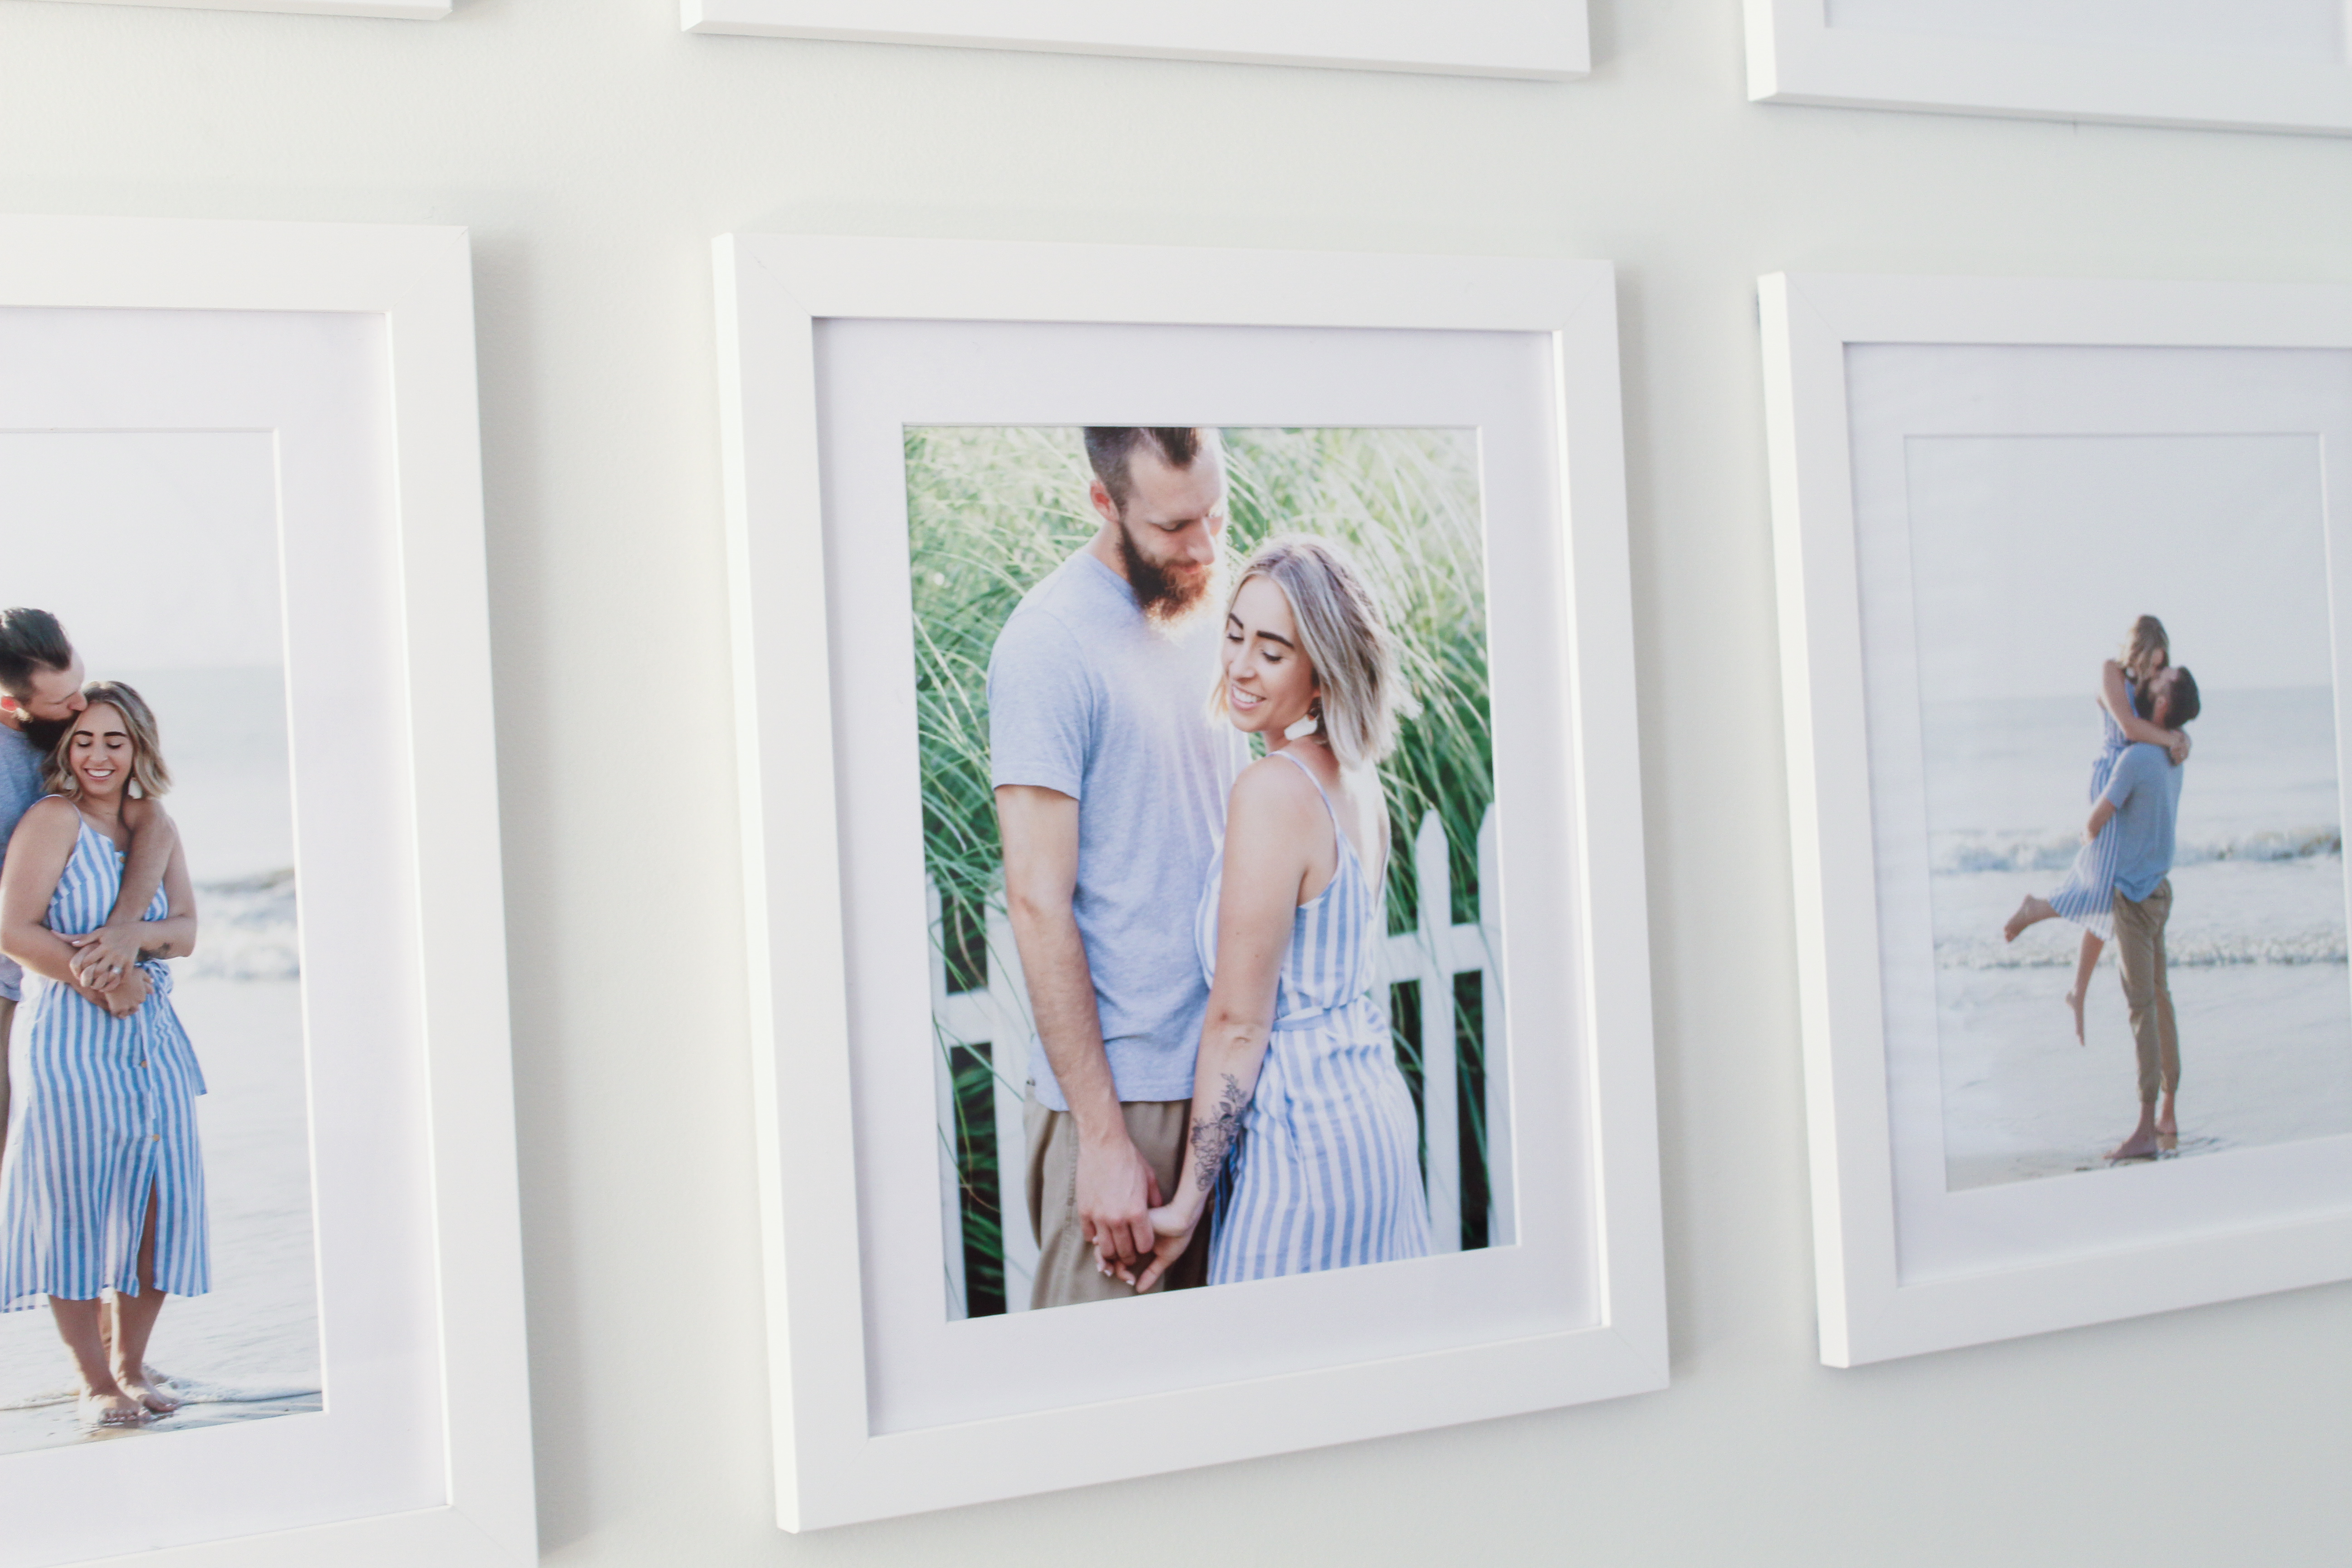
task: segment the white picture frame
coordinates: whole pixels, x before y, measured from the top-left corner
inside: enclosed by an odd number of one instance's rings
[[[1926,826],[1887,827],[1876,779],[1867,686],[1896,687],[1867,644],[1858,472],[1889,461],[1857,446],[1848,393],[1853,352],[1880,345],[1990,345],[1993,352],[2352,350],[2352,288],[2319,286],[1777,274],[1760,279],[1822,1359],[1847,1366],[2352,1278],[2352,1134],[1947,1194],[1939,1152],[1930,1184],[1906,1184],[1899,1130],[1916,1111],[1889,1064],[1920,1016],[1890,978],[1926,955]],[[2148,435],[2305,432],[2303,416],[2246,395],[2243,374],[2211,395],[2218,415],[2186,422],[2157,415]],[[2032,399],[1977,395],[1966,417],[1928,429],[1885,420],[1906,442],[1926,435],[2066,434],[2025,408]],[[1968,1226],[1987,1249],[2015,1251],[2013,1261],[1927,1267],[1913,1213]],[[2352,604],[2341,574],[2347,515],[2338,496],[2325,513],[2336,626]],[[2107,411],[2053,394],[2058,421],[2092,436],[2140,433]],[[2129,1079],[2116,1068],[2117,1133],[2128,1128]],[[2324,448],[2348,437],[2324,425],[2315,437]],[[2339,651],[2335,689],[2347,689]]]
[[[717,268],[754,1051],[782,1528],[814,1529],[1603,1398],[1664,1386],[1666,1360],[1642,841],[1613,284],[1607,263],[738,236],[717,242]],[[1522,1030],[1514,992],[1512,1070],[1524,1085],[1555,1085],[1580,1116],[1514,1139],[1523,1173],[1519,1234],[1538,1240],[1464,1257],[1589,1259],[1588,1319],[1499,1338],[1199,1384],[877,1432],[874,1247],[861,1236],[861,1183],[887,1184],[890,1200],[936,1214],[938,1175],[928,1168],[862,1172],[853,1089],[866,1037],[854,1033],[845,926],[856,926],[841,792],[867,790],[875,765],[841,755],[829,670],[844,663],[842,637],[906,640],[904,617],[835,625],[825,508],[840,476],[825,468],[821,360],[835,323],[1098,324],[1223,331],[1522,334],[1544,367],[1537,383],[1559,551],[1527,584],[1562,634],[1560,704],[1524,721],[1551,731],[1576,760],[1574,786],[1558,792],[1557,836],[1536,834],[1526,886],[1543,885],[1544,843],[1561,853],[1565,940],[1529,967],[1572,976],[1572,1022]],[[1204,1290],[1074,1312],[1025,1313],[947,1328],[1123,1322],[1128,1307],[1181,1313],[1234,1291]],[[1360,1268],[1265,1283],[1325,1290],[1324,1305],[1390,1299],[1396,1275]],[[939,1226],[905,1233],[930,1278],[932,1328],[945,1321]],[[1283,1333],[1330,1318],[1295,1320],[1307,1298],[1283,1295]],[[1536,1200],[1554,1172],[1561,1184],[1548,1215]],[[908,1114],[928,1128],[929,1087]]]
[[[31,1568],[139,1551],[142,1562],[178,1565],[450,1563],[510,1568],[537,1561],[524,1330],[468,246],[454,227],[0,216],[0,311],[104,321],[115,333],[237,334],[242,319],[331,333],[352,322],[369,347],[349,373],[375,407],[368,463],[352,478],[277,426],[278,459],[314,510],[291,536],[315,542],[287,556],[289,675],[299,793],[303,753],[398,759],[365,790],[367,821],[346,821],[319,780],[297,807],[303,864],[361,865],[360,880],[392,910],[389,948],[350,952],[341,926],[305,920],[306,1007],[351,1009],[347,975],[371,964],[392,974],[383,992],[404,1059],[394,1069],[312,1061],[312,1118],[328,1355],[325,1412],[129,1441],[37,1449],[0,1458],[0,1564]],[[77,361],[51,392],[29,371],[7,392],[17,429],[267,430],[273,392],[245,373],[108,382],[104,362]],[[429,1504],[305,1518],[295,1456],[341,1444],[337,1385],[373,1359],[399,1372],[406,1426],[376,1434],[373,1398],[342,1400],[352,1454],[424,1452]],[[425,1250],[428,1276],[413,1300],[352,1312],[350,1261],[394,1232]],[[364,688],[306,689],[303,659],[322,636],[351,641],[394,700],[368,705]],[[321,633],[316,585],[328,560],[338,581],[375,583],[376,605]],[[67,1511],[93,1512],[85,1492],[134,1485],[176,1501],[120,1513],[94,1535]],[[375,1115],[412,1182],[372,1192],[369,1139],[350,1137],[352,1115]]]
[[[2192,0],[2167,5],[2168,26],[2155,28],[2150,12],[2101,0],[2059,0],[2032,7],[2005,5],[1962,16],[1960,0],[1745,0],[1748,85],[1751,100],[2260,131],[2352,134],[2352,25],[2323,0],[2277,0],[2267,24],[2228,15],[2230,8]],[[1954,15],[1927,17],[1929,6],[1947,6]]]
[[[1154,7],[1130,0],[1090,5],[1079,0],[987,0],[978,5],[947,0],[680,0],[682,27],[688,32],[884,42],[1556,79],[1582,78],[1591,69],[1586,0],[1470,0],[1438,11],[1403,0],[1216,0],[1179,7]]]
[[[246,11],[408,20],[437,20],[447,16],[454,7],[454,0],[73,0],[73,3]]]

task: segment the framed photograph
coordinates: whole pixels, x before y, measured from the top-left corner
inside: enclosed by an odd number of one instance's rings
[[[2352,288],[1778,275],[1761,281],[1823,1359],[1843,1366],[2352,1277],[2352,1010],[2342,828],[2352,649],[2352,499],[2326,479],[2352,454]]]
[[[1612,279],[1607,264],[735,236],[718,245],[738,682],[782,1526],[796,1531],[1650,1391],[1666,1382],[1638,775]]]
[[[2265,131],[2352,134],[2352,22],[2341,0],[1746,0],[1749,95],[1755,100]]]
[[[75,0],[79,3],[236,10],[355,16],[391,19],[440,19],[452,11],[454,0]]]
[[[690,32],[837,39],[1559,79],[1583,78],[1591,69],[1586,0],[1469,0],[1438,10],[1406,0],[1207,0],[1183,6],[1157,6],[1132,0],[1091,5],[1079,0],[680,0],[682,26]]]
[[[535,1562],[467,247],[454,228],[0,217],[0,556],[10,563],[0,627],[0,1016],[9,1047],[0,1226],[0,1566],[32,1568],[125,1555],[172,1565]]]

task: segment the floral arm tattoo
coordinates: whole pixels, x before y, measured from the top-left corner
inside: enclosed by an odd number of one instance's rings
[[[1189,1139],[1195,1154],[1195,1173],[1202,1192],[1213,1191],[1221,1166],[1240,1134],[1242,1117],[1249,1099],[1234,1074],[1223,1076],[1224,1089],[1212,1117],[1196,1119]]]

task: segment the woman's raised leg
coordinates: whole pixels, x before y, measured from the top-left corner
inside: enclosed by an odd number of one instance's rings
[[[2085,929],[2081,939],[2074,986],[2067,994],[2066,1001],[2073,1012],[2078,1046],[2085,1044],[2084,1009],[2090,981],[2104,948],[2104,942],[2096,934]]]
[[[2013,942],[2021,932],[2032,925],[2055,917],[2057,912],[2050,903],[2037,895],[2029,894],[2003,927],[2004,941]]]
[[[143,1405],[119,1385],[113,1374],[100,1323],[105,1305],[98,1299],[78,1300],[51,1296],[50,1304],[54,1321],[76,1365],[81,1386],[80,1413],[86,1424],[107,1426],[141,1425],[152,1417]]]
[[[155,1283],[156,1233],[159,1207],[156,1196],[151,1186],[138,1262],[140,1295],[117,1294],[112,1301],[111,1368],[114,1383],[148,1411],[164,1415],[178,1408],[179,1401],[162,1392],[150,1381],[144,1357],[155,1322],[166,1299]]]

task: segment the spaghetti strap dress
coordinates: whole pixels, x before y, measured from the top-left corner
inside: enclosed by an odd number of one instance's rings
[[[1210,1284],[1219,1284],[1426,1256],[1430,1247],[1426,1198],[1419,1166],[1417,1118],[1409,1089],[1397,1066],[1386,1011],[1376,998],[1378,943],[1386,934],[1381,890],[1367,872],[1312,771],[1293,756],[1322,796],[1336,840],[1339,866],[1325,890],[1297,909],[1278,985],[1274,1023],[1262,1068],[1221,1186],[1221,1203],[1211,1235]],[[1196,915],[1196,941],[1205,975],[1213,982],[1223,858],[1213,868]]]
[[[31,1309],[47,1296],[83,1301],[108,1292],[140,1295],[138,1261],[151,1193],[156,1211],[155,1284],[169,1295],[202,1296],[210,1289],[208,1235],[195,1100],[206,1090],[195,1054],[171,1003],[169,967],[151,960],[140,965],[152,989],[138,1011],[120,1020],[66,984],[27,973],[29,1021],[20,1020],[11,1059],[13,1095],[5,1158],[0,1158],[0,1311]],[[60,935],[84,934],[104,923],[119,893],[123,854],[85,820],[49,906],[47,925]],[[145,917],[160,920],[169,912],[168,898],[160,889]]]
[[[2058,915],[2091,931],[2103,942],[2112,940],[2112,907],[2119,828],[2112,819],[2089,844],[2082,846],[2065,877],[2046,900]],[[2132,743],[2103,702],[2097,705],[2101,726],[2101,747],[2093,761],[2085,803],[2092,805],[2104,795],[2117,762]],[[2125,682],[2127,705],[2137,706],[2137,684],[2127,676]]]

